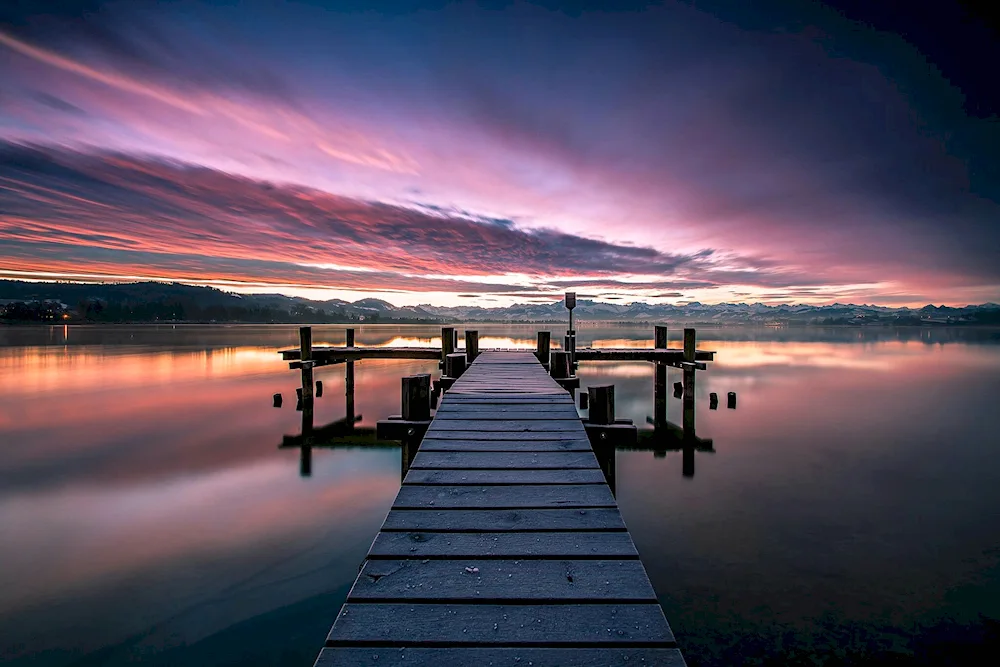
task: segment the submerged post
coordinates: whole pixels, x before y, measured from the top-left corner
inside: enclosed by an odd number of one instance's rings
[[[300,360],[303,362],[312,362],[312,334],[311,327],[307,326],[302,326],[299,331],[300,345]],[[302,397],[303,402],[308,402],[313,400],[313,370],[312,365],[308,363],[304,363],[301,369],[302,391]]]
[[[350,348],[355,346],[355,330],[352,328],[348,328],[345,330],[346,338],[346,347]]]
[[[544,367],[548,368],[549,362],[550,347],[551,333],[547,331],[539,331],[537,334],[537,342],[535,354],[539,361]]]
[[[668,376],[666,363],[654,362],[654,429],[666,429],[668,408],[667,391],[667,382]],[[667,326],[657,325],[654,330],[654,349],[667,349]]]
[[[466,357],[467,365],[471,365],[479,353],[479,335],[477,330],[465,330],[465,339]]]

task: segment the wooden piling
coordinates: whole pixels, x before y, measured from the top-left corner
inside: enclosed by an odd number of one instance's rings
[[[351,424],[351,428],[353,428],[355,413],[355,362],[353,360],[345,362],[345,410],[347,423]],[[345,329],[345,347],[350,348],[355,347],[355,331],[352,327]]]
[[[551,337],[551,332],[547,331],[539,331],[537,334],[537,342],[535,355],[543,366],[548,367],[550,359],[549,360]]]
[[[323,393],[323,385],[322,381],[317,380],[315,383],[315,395],[317,398],[322,397]]]
[[[594,424],[610,425],[615,423],[615,408],[614,385],[588,386],[589,406],[589,413],[588,422]]]
[[[717,409],[719,400],[718,398],[718,394],[714,392],[710,392],[710,409],[714,410]]]
[[[441,340],[441,365],[443,369],[448,355],[454,353],[455,349],[456,333],[455,329],[452,327],[442,327]]]
[[[682,419],[683,437],[687,440],[693,440],[695,436],[695,414],[696,372],[694,368],[685,367],[683,373],[683,412]],[[696,330],[692,328],[684,328],[684,362],[694,362],[696,355]]]
[[[425,375],[402,377],[402,384],[401,399],[402,403],[401,410],[403,421],[425,421],[430,419],[430,375]]]
[[[463,353],[452,353],[447,355],[445,362],[445,375],[451,378],[459,378],[466,369],[466,355]]]
[[[569,352],[562,350],[551,351],[550,356],[550,367],[549,371],[552,378],[557,379],[564,379],[572,376],[572,366]]]
[[[654,349],[666,349],[668,345],[668,328],[664,325],[656,325],[654,329]]]
[[[300,348],[300,357],[301,361],[306,362],[312,361],[312,334],[311,327],[304,326],[299,328]],[[305,364],[301,369],[302,390],[301,397],[302,401],[311,401],[313,398],[313,369],[311,364]]]
[[[727,407],[730,409],[736,409],[736,392],[728,392],[727,397]]]
[[[467,365],[471,365],[479,353],[479,335],[477,330],[465,330],[465,344]]]
[[[654,410],[653,421],[654,429],[665,429],[667,424],[667,414],[668,410],[667,389],[668,374],[666,365],[659,362],[654,362]],[[656,325],[654,331],[654,349],[666,349],[668,340],[667,327],[662,325]]]
[[[282,405],[282,394],[278,393],[273,394],[273,407],[280,408]]]

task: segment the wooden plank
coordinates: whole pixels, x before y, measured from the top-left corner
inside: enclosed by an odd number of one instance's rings
[[[439,417],[466,416],[473,415],[477,418],[489,418],[494,414],[519,416],[507,416],[502,418],[518,418],[522,415],[530,415],[552,413],[561,415],[566,414],[574,416],[579,414],[571,402],[557,405],[534,403],[526,403],[514,405],[506,404],[498,404],[494,406],[464,402],[443,401],[435,415]]]
[[[515,420],[522,422],[527,421],[543,421],[562,420],[580,423],[582,419],[575,409],[571,409],[567,406],[557,411],[537,411],[517,412],[504,410],[484,412],[448,410],[438,410],[434,418],[438,423],[450,421],[465,421],[470,419],[480,422]]]
[[[617,507],[608,486],[587,485],[456,486],[428,486],[404,485],[400,490],[393,505],[394,509],[415,508],[469,508],[492,509],[579,507]]]
[[[585,432],[579,417],[569,419],[549,420],[479,420],[472,418],[463,418],[448,420],[434,420],[428,431],[455,431],[508,432],[570,431]]]
[[[605,484],[606,481],[602,471],[598,469],[576,469],[554,470],[545,469],[527,470],[486,470],[416,469],[411,468],[404,479],[404,484],[451,485],[473,484],[477,485],[492,484],[502,485],[507,484],[578,484],[584,483]]]
[[[634,602],[639,601],[656,602],[656,597],[642,564],[636,560],[482,560],[478,559],[448,560],[425,559],[421,560],[367,560],[348,596],[348,602],[372,600],[399,601],[433,600],[450,601],[494,601],[527,602],[535,600]]]
[[[582,439],[547,440],[464,440],[426,438],[420,444],[420,451],[524,451],[531,452],[554,451],[592,451],[592,447],[589,441]]]
[[[415,644],[498,644],[510,646],[541,645],[572,646],[631,644],[670,646],[675,644],[675,639],[658,604],[556,604],[544,606],[519,604],[438,604],[378,603],[365,604],[347,603],[340,612],[328,636],[328,642],[345,643],[391,643],[396,646],[411,646]]]
[[[466,440],[476,440],[480,441],[489,440],[555,440],[576,439],[586,435],[581,423],[577,429],[560,431],[493,431],[437,429],[427,431],[427,436],[435,439]]]
[[[595,509],[471,510],[391,510],[383,525],[382,531],[417,531],[500,532],[626,530],[618,509],[599,508]]]
[[[515,468],[538,469],[595,468],[599,467],[595,455],[590,452],[533,452],[529,453],[515,452],[430,452],[418,451],[410,468],[424,468],[511,469]]]
[[[638,554],[629,534],[625,532],[580,532],[569,535],[565,533],[448,533],[426,532],[381,532],[377,536],[368,555],[369,558],[567,558],[638,558]]]
[[[476,667],[489,665],[518,667],[530,665],[537,667],[607,667],[611,665],[631,665],[665,667],[686,667],[680,651],[674,648],[500,648],[360,648],[337,647],[323,649],[314,667]]]

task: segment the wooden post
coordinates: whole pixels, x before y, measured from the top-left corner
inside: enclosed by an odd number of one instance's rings
[[[273,407],[280,408],[282,405],[282,396],[279,392],[273,395]]]
[[[348,328],[345,330],[346,336],[346,347],[351,348],[355,346],[355,330],[352,328]]]
[[[311,327],[307,326],[302,326],[299,331],[300,336],[300,359],[304,362],[312,360],[312,336]],[[313,368],[307,364],[301,368],[302,392],[301,398],[305,403],[313,400]]]
[[[443,368],[448,355],[454,352],[455,347],[456,333],[455,329],[452,327],[443,327],[441,337],[442,352],[441,359],[441,366]]]
[[[587,421],[593,424],[609,425],[615,423],[615,408],[614,385],[588,386],[589,404],[589,416]]]
[[[447,356],[445,362],[445,374],[447,377],[456,378],[460,377],[464,372],[466,368],[466,355],[462,353],[452,353]]]
[[[479,335],[477,330],[465,330],[465,341],[467,365],[471,365],[478,355],[479,353]]]
[[[666,428],[668,412],[667,387],[668,378],[667,365],[656,361],[654,365],[654,430]],[[654,330],[654,349],[667,349],[667,326],[657,325]]]
[[[732,409],[736,409],[736,392],[728,392],[727,397],[727,408]]]
[[[553,379],[564,379],[572,376],[570,356],[568,352],[563,351],[551,351],[550,356],[550,374]]]
[[[549,363],[551,332],[545,331],[539,331],[537,334],[536,356],[543,366],[547,366]]]
[[[716,410],[718,406],[718,394],[715,392],[710,392],[710,409]]]
[[[579,409],[589,409],[589,393],[583,392],[579,392]]]
[[[654,349],[666,349],[668,345],[668,330],[666,325],[656,325],[654,329]]]
[[[402,419],[406,421],[426,421],[430,419],[430,375],[425,375],[402,377],[402,389],[401,393],[402,407]]]
[[[684,386],[682,427],[684,440],[693,442],[695,436],[695,369],[685,369],[683,373]],[[684,328],[684,361],[695,362],[696,346],[696,331],[692,328]]]
[[[322,397],[323,393],[323,385],[322,381],[317,380],[315,383],[315,395],[317,398]]]

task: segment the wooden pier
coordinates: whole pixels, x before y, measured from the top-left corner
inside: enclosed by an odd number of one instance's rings
[[[570,394],[546,372],[535,353],[528,351],[482,351],[447,389],[403,480],[403,484],[317,659],[316,666],[489,665],[534,666],[685,665]],[[342,347],[329,358],[349,359]],[[693,361],[691,348],[676,360]],[[323,351],[313,350],[312,359],[322,359]]]

